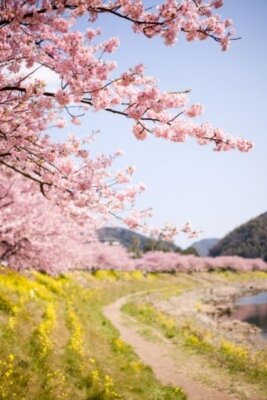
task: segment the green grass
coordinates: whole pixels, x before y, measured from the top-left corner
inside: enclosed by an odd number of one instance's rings
[[[179,284],[179,277],[149,275],[145,277],[139,273],[119,273],[102,271],[94,275],[87,273],[78,272],[55,278],[35,272],[26,276],[1,268],[0,276],[0,400],[62,400],[66,399],[85,400],[111,400],[115,399],[136,400],[185,400],[186,396],[181,389],[162,385],[156,380],[150,368],[142,364],[130,347],[122,341],[117,331],[103,315],[102,310],[104,305],[123,295],[140,291],[165,290]]]
[[[25,276],[11,271],[5,268],[0,268],[0,400],[116,400],[185,400],[186,396],[181,389],[162,385],[157,381],[149,367],[142,364],[131,348],[121,340],[118,332],[103,315],[103,307],[122,296],[139,292],[146,293],[163,300],[204,284],[206,277],[217,282],[265,278],[267,274],[254,274],[214,273],[202,276],[182,274],[173,275],[163,274],[148,274],[145,278],[141,272],[128,273],[109,271],[98,271],[94,274],[79,272],[70,273],[65,276],[53,277],[38,273],[29,273]],[[212,359],[235,372],[242,371],[256,379],[266,380],[266,360],[264,369],[260,357],[253,359],[246,351],[228,342],[214,343],[210,338],[208,333],[189,323],[180,326],[171,318],[144,301],[136,303],[134,296],[123,309],[143,323],[143,329],[148,338],[156,340],[149,332],[150,325],[160,330],[166,337],[175,340],[179,334],[186,348],[204,354],[209,354]]]

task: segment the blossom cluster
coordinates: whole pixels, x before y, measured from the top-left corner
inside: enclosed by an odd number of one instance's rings
[[[46,0],[37,3],[28,0],[22,3],[14,0],[5,3],[1,10],[0,25],[0,41],[5,45],[0,48],[0,98],[1,102],[0,117],[1,127],[0,160],[3,165],[38,182],[43,186],[62,186],[68,176],[66,172],[66,163],[71,170],[70,156],[77,153],[77,142],[73,141],[61,144],[51,140],[47,133],[47,128],[54,126],[63,127],[65,123],[60,112],[67,110],[73,124],[78,124],[80,116],[88,110],[100,111],[104,110],[133,120],[133,133],[139,139],[144,140],[149,134],[176,142],[182,142],[188,137],[193,137],[201,144],[214,143],[216,151],[236,148],[242,151],[248,151],[252,146],[251,142],[240,138],[236,139],[209,124],[192,123],[191,119],[196,117],[202,113],[203,107],[199,104],[188,105],[187,92],[172,91],[168,92],[161,92],[155,79],[144,76],[144,65],[138,65],[115,77],[116,62],[104,58],[104,55],[115,51],[120,42],[116,37],[100,42],[94,41],[101,31],[91,27],[85,32],[76,31],[74,27],[76,19],[88,12],[91,23],[96,20],[99,14],[105,13],[132,21],[135,32],[142,32],[149,37],[161,35],[168,44],[172,44],[179,33],[184,33],[188,40],[211,38],[219,42],[225,50],[232,35],[232,21],[222,19],[212,12],[221,5],[222,1],[183,1],[167,0],[157,7],[148,11],[142,1],[83,1],[73,0],[69,6],[64,0],[57,1],[53,6]],[[46,86],[46,82],[36,78],[36,72],[44,68],[57,75],[61,87],[54,91],[49,91]],[[81,158],[87,164],[85,149],[79,149]],[[72,108],[76,103],[81,112],[73,114]],[[72,184],[67,178],[69,190],[73,191]],[[77,180],[81,180],[85,177],[77,175]]]

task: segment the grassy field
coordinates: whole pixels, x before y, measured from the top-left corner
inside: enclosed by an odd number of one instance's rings
[[[149,274],[145,276],[140,272],[126,272],[98,271],[94,274],[78,271],[57,278],[34,272],[23,275],[11,271],[3,267],[0,271],[0,399],[39,400],[62,400],[66,399],[85,400],[111,400],[115,399],[136,400],[183,400],[187,398],[182,389],[168,386],[163,386],[157,381],[149,367],[142,364],[134,352],[120,337],[118,332],[103,315],[103,307],[120,297],[139,292],[138,298],[129,300],[122,310],[135,318],[143,327],[143,332],[149,333],[149,326],[157,329],[168,339],[182,341],[189,350],[207,355],[213,362],[222,365],[233,373],[243,372],[247,377],[259,382],[266,382],[267,374],[266,357],[262,354],[254,360],[246,350],[228,341],[215,342],[209,332],[189,323],[182,326],[169,316],[142,300],[142,296],[155,293],[157,298],[165,300],[175,295],[206,285],[207,276],[156,274]],[[250,274],[223,273],[217,274],[212,273],[207,278],[227,282],[243,281],[247,283],[251,279],[266,279],[267,274],[256,273]]]
[[[182,290],[185,285],[179,283],[178,277],[149,275],[145,278],[140,272],[128,273],[98,272],[94,275],[82,272],[78,272],[55,278],[39,273],[29,273],[26,277],[3,268],[0,271],[0,399],[39,400],[87,399],[102,400],[122,399],[131,400],[145,399],[150,400],[182,400],[187,398],[181,389],[162,386],[155,378],[150,368],[143,365],[128,345],[121,340],[118,333],[102,314],[103,306],[121,296],[136,291],[172,288]]]

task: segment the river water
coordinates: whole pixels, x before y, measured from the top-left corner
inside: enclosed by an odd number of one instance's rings
[[[232,313],[232,317],[239,320],[244,321],[257,326],[262,329],[264,338],[267,340],[267,292],[265,291],[253,296],[247,296],[240,298],[235,302],[234,309]]]

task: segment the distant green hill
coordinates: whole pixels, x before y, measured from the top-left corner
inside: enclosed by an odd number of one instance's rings
[[[101,242],[105,242],[112,243],[117,242],[119,243],[128,249],[135,252],[138,248],[141,252],[153,250],[158,250],[174,252],[180,252],[183,250],[177,246],[172,242],[154,240],[143,235],[125,228],[117,227],[103,227],[98,230],[98,237]]]
[[[241,256],[247,258],[261,258],[267,261],[267,212],[260,215],[235,229],[228,234],[222,239],[213,247],[211,249],[209,254],[212,256],[229,255],[234,255]]]

